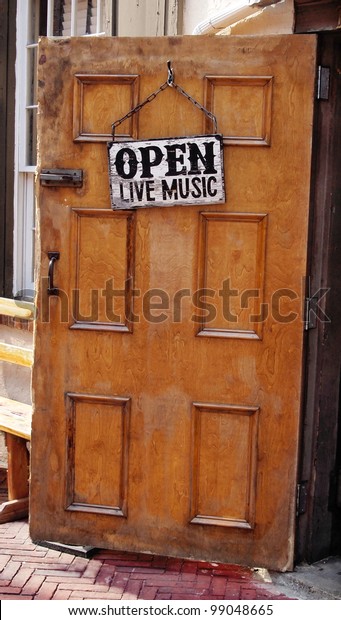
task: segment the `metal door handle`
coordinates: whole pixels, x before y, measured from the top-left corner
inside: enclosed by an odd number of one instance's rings
[[[48,252],[49,263],[48,274],[48,287],[47,291],[48,295],[59,295],[59,288],[55,287],[54,284],[53,280],[54,274],[54,267],[55,261],[59,259],[60,255],[60,252]]]

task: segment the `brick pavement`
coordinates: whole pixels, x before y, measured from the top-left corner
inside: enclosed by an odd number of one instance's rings
[[[265,583],[257,573],[249,568],[233,565],[191,561],[145,554],[99,550],[89,559],[58,551],[34,544],[30,538],[27,521],[18,521],[0,525],[0,599],[23,600],[99,600],[202,600],[272,600],[287,599],[284,595],[279,594],[271,583]]]

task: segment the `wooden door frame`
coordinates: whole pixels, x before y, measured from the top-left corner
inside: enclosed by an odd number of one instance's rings
[[[340,215],[341,181],[338,168],[341,157],[341,142],[339,137],[341,129],[341,85],[336,73],[341,61],[341,33],[337,32],[319,34],[318,65],[331,68],[329,100],[316,100],[314,133],[308,273],[310,277],[310,291],[313,295],[321,289],[331,289],[322,297],[323,291],[319,293],[320,299],[316,328],[308,331],[306,337],[306,358],[304,406],[302,421],[300,482],[301,486],[301,513],[297,519],[296,562],[304,560],[311,562],[340,552],[340,533],[336,533],[336,519],[340,517],[340,509],[336,509],[336,483],[337,471],[340,467],[340,355],[341,329],[341,291],[337,273],[341,255],[336,240],[341,237],[341,220]]]

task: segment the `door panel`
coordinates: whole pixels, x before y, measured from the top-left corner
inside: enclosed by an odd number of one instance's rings
[[[192,449],[194,458],[192,464],[192,516],[191,523],[199,523],[239,528],[254,529],[255,494],[257,465],[257,438],[259,409],[255,407],[242,407],[213,404],[194,403],[193,416],[193,444]],[[229,485],[226,484],[226,472],[229,472]]]
[[[67,441],[68,449],[67,453],[66,504],[65,509],[97,513],[113,514],[126,517],[127,487],[128,443],[130,408],[130,402],[128,398],[109,397],[97,397],[93,395],[67,393],[66,398],[66,408],[68,423]]]
[[[74,329],[88,329],[122,331],[130,331],[132,310],[131,287],[134,270],[134,214],[113,212],[108,210],[92,209],[72,209],[72,230],[71,234],[72,244],[70,251],[71,263],[74,267],[73,293],[70,299],[73,321],[70,327]],[[118,295],[113,294],[115,290],[119,291]]]
[[[306,263],[315,54],[314,36],[278,36],[270,37],[184,37],[152,39],[41,40],[39,55],[39,167],[83,168],[84,182],[81,188],[38,187],[40,252],[37,273],[39,315],[35,335],[30,528],[32,538],[258,565],[284,570],[293,565],[296,475],[302,371],[303,328],[301,283]],[[223,136],[227,203],[112,212],[110,205],[106,141],[111,139],[111,124],[165,82],[167,59],[171,58],[176,82],[215,114]],[[173,89],[169,88],[118,128],[116,139],[191,136],[213,131],[200,111]],[[60,251],[54,274],[60,297],[47,297],[48,250]]]

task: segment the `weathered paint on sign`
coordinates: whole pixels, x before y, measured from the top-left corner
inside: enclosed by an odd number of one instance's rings
[[[132,209],[144,207],[225,203],[225,197],[222,136],[218,134],[198,136],[127,142],[108,142],[109,169],[112,209]]]

